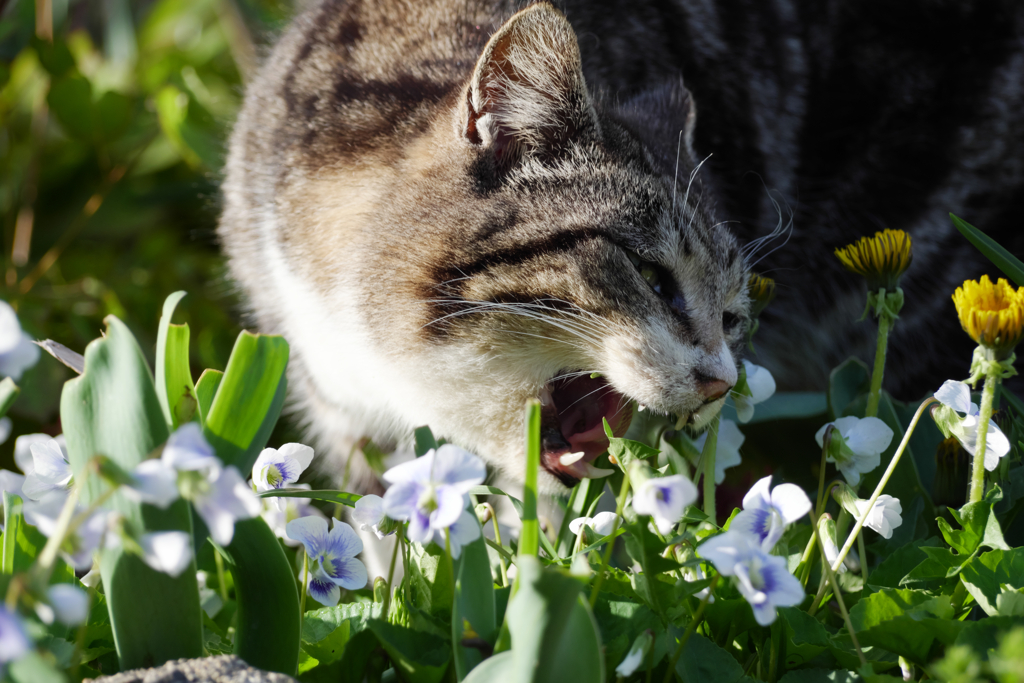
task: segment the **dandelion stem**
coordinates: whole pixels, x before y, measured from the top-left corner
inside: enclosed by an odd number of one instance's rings
[[[857,639],[855,629],[854,629],[837,581],[835,573],[829,565],[823,545],[819,544],[820,553],[821,553],[823,570],[831,586],[852,641],[862,667],[866,665],[867,662],[862,652]],[[818,518],[812,510],[812,522],[815,536],[819,534]],[[862,566],[866,566],[866,562],[862,562]]]
[[[867,405],[865,413],[865,417],[873,417],[877,416],[887,351],[887,342],[892,323],[888,314],[884,311],[878,318],[878,330],[876,351]],[[880,297],[884,298],[884,294],[880,293]]]
[[[908,427],[898,448],[864,509],[863,513],[859,516],[851,534],[849,535],[831,568],[833,572],[837,571],[842,564],[875,504],[899,462],[902,455],[906,449],[912,434],[918,422],[926,407],[937,400],[933,397],[928,397],[919,407],[915,413]]]
[[[708,430],[701,458],[704,462],[704,477],[703,486],[704,512],[711,519],[713,523],[717,524],[715,493],[715,487],[716,455],[718,432],[720,421],[720,414],[715,417]]]
[[[709,584],[707,593],[698,607],[689,625],[681,638],[673,655],[666,673],[663,683],[670,683],[678,661],[688,640],[692,635],[701,621],[705,608],[712,596],[713,591],[720,579],[720,575],[716,575]]]
[[[614,540],[610,540],[607,544],[602,559],[601,567],[595,579],[589,601],[592,609],[596,603],[614,547]],[[623,470],[623,480],[616,506],[615,518],[609,535],[614,536],[618,529],[621,520],[630,483],[628,470]]]
[[[985,477],[985,469],[984,464],[987,447],[986,437],[992,413],[995,390],[1001,379],[996,375],[985,374],[981,402],[979,412],[976,444],[976,452],[974,457],[968,502],[978,502],[984,497]],[[986,356],[991,357],[993,353],[983,346]]]

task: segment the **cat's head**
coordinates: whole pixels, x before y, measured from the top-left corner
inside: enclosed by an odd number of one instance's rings
[[[441,176],[453,191],[437,198],[421,188],[416,202],[426,216],[446,222],[435,256],[417,271],[421,337],[452,376],[441,390],[454,416],[440,430],[514,476],[522,477],[524,401],[538,397],[542,404],[542,483],[550,492],[575,483],[608,445],[601,422],[606,418],[618,436],[626,432],[635,403],[652,411],[680,417],[699,430],[717,414],[734,384],[749,318],[746,265],[734,236],[712,218],[710,201],[701,190],[689,143],[695,116],[688,92],[677,82],[625,102],[600,101],[585,86],[577,38],[564,16],[544,2],[517,13],[491,37],[446,121],[435,135],[434,165],[420,174],[435,184]]]

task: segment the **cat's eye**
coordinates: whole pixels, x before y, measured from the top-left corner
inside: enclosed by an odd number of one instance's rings
[[[641,276],[651,287],[657,294],[662,295],[661,277],[658,267],[654,264],[650,262],[642,262],[639,267],[639,271]]]
[[[740,317],[734,313],[728,311],[724,311],[722,320],[724,331],[731,332],[737,328],[741,321]]]

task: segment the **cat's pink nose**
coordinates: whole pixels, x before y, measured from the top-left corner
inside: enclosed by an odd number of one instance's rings
[[[708,379],[706,380],[699,380],[699,392],[704,397],[705,403],[713,402],[723,397],[732,389],[732,385],[725,381],[718,379]]]

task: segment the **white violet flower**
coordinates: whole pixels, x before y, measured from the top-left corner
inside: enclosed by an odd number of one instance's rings
[[[475,540],[480,536],[480,525],[474,513],[464,510],[461,515],[448,529],[451,555],[453,559],[458,559],[461,554],[461,548]],[[440,530],[434,533],[433,542],[441,548],[445,548],[446,542],[444,531]]]
[[[267,448],[262,451],[254,464],[252,471],[252,479],[256,487],[257,492],[261,492],[293,486],[297,482],[300,475],[310,464],[314,455],[314,451],[311,447],[296,443],[289,443],[284,445],[279,449]],[[270,498],[270,505],[275,506],[281,510],[284,506],[284,500],[280,498]]]
[[[633,508],[639,515],[651,515],[659,532],[663,535],[667,535],[682,517],[686,506],[697,500],[698,494],[696,487],[689,479],[681,475],[672,475],[661,477],[650,477],[643,480],[635,488],[632,503]]]
[[[143,534],[139,540],[139,544],[143,552],[142,558],[146,564],[155,570],[177,578],[192,564],[192,540],[190,534],[183,531],[162,531]]]
[[[739,422],[746,423],[752,419],[754,412],[754,406],[770,398],[776,392],[776,383],[770,372],[765,368],[743,359],[744,376],[734,389],[730,392]]]
[[[122,489],[126,496],[136,501],[153,505],[164,510],[180,497],[178,486],[178,475],[176,470],[161,459],[148,459],[138,464],[130,474],[135,483]]]
[[[116,546],[120,542],[116,535],[107,533],[111,522],[116,514],[107,510],[97,509],[77,527],[74,533],[65,538],[61,548],[61,553],[64,559],[77,570],[84,571],[92,567],[94,554],[101,546],[108,547]],[[49,496],[40,501],[25,501],[23,509],[25,522],[37,528],[48,539],[56,530],[57,520],[65,503],[64,498]],[[74,516],[82,514],[86,510],[80,505],[76,505]]]
[[[887,494],[882,494],[877,499],[874,505],[870,509],[864,524],[874,530],[887,539],[891,538],[894,529],[902,525],[902,508],[899,500]],[[854,502],[859,516],[864,514],[868,508],[869,500],[859,500]]]
[[[72,471],[60,446],[53,437],[30,444],[33,465],[31,473],[27,473],[23,488],[23,492],[27,498],[38,501],[52,495],[63,499],[72,483]]]
[[[834,425],[838,434],[833,431],[832,444],[825,461],[835,463],[849,484],[855,487],[859,482],[862,474],[869,473],[879,466],[881,453],[887,449],[893,437],[893,430],[881,420],[875,417],[860,418],[849,416],[840,418],[821,427],[815,435],[818,446],[823,447],[825,433],[829,425]]]
[[[9,663],[19,659],[27,653],[32,645],[21,618],[5,606],[0,604],[0,677],[4,674],[3,666]]]
[[[340,598],[339,586],[352,590],[364,588],[368,578],[366,567],[355,556],[361,553],[364,545],[350,525],[333,519],[333,528],[328,532],[327,520],[316,517],[304,517],[289,522],[287,526],[288,536],[304,544],[308,559],[307,588],[311,596],[326,606],[336,606]]]
[[[578,535],[582,533],[584,527],[590,527],[600,539],[611,533],[616,517],[615,512],[605,511],[596,514],[594,517],[580,517],[570,521],[569,528],[573,534]]]
[[[721,419],[719,425],[715,461],[715,483],[720,484],[724,481],[726,469],[739,465],[742,460],[739,450],[745,440],[745,436],[739,429],[737,423],[731,420]],[[705,432],[695,439],[694,443],[697,448],[702,450],[706,442],[708,434]]]
[[[770,552],[781,537],[786,527],[804,516],[811,510],[812,504],[805,492],[798,486],[791,484],[782,484],[770,490],[771,475],[760,479],[743,498],[743,509],[730,523],[730,529],[751,535],[765,552]]]
[[[979,407],[970,400],[970,389],[966,383],[948,379],[934,395],[937,400],[949,410],[944,416],[941,412],[935,412],[936,421],[947,436],[954,436],[973,457],[977,449],[977,439],[979,424]],[[986,445],[984,468],[989,471],[995,470],[999,463],[1000,458],[1004,457],[1010,450],[1010,442],[994,420],[990,419],[985,437]],[[964,413],[962,419],[957,413]]]
[[[766,554],[755,539],[741,532],[728,531],[704,542],[696,549],[700,555],[714,564],[719,573],[725,576],[736,576],[739,591],[752,606],[756,621],[763,626],[771,624],[777,616],[776,608],[799,605],[806,597],[801,583],[788,571],[786,558]]]
[[[57,620],[69,626],[75,626],[85,622],[89,615],[89,595],[83,590],[74,585],[63,583],[58,583],[49,587],[47,591],[47,598]]]
[[[430,541],[436,531],[442,530],[457,521],[467,506],[469,490],[483,482],[486,475],[485,465],[478,457],[454,445],[445,444],[419,458],[399,465],[387,471],[383,477],[391,486],[383,496],[384,512],[392,519],[409,521],[408,538],[414,542],[425,543]]]
[[[364,531],[372,531],[379,540],[396,531],[397,527],[386,533],[382,530],[382,526],[386,524],[387,518],[384,512],[384,500],[379,496],[371,494],[364,496],[357,501],[351,514],[353,521],[360,525],[360,529]]]
[[[65,438],[62,434],[54,437],[44,433],[34,433],[18,436],[15,441],[14,454],[14,460],[19,469],[26,475],[32,474],[34,467],[34,462],[31,450],[31,445],[46,443],[52,440],[57,441],[58,445],[61,450],[64,460],[68,460]]]
[[[23,332],[14,309],[6,301],[0,301],[0,375],[9,376],[15,381],[19,380],[25,370],[35,365],[40,355],[40,350],[30,337]]]

